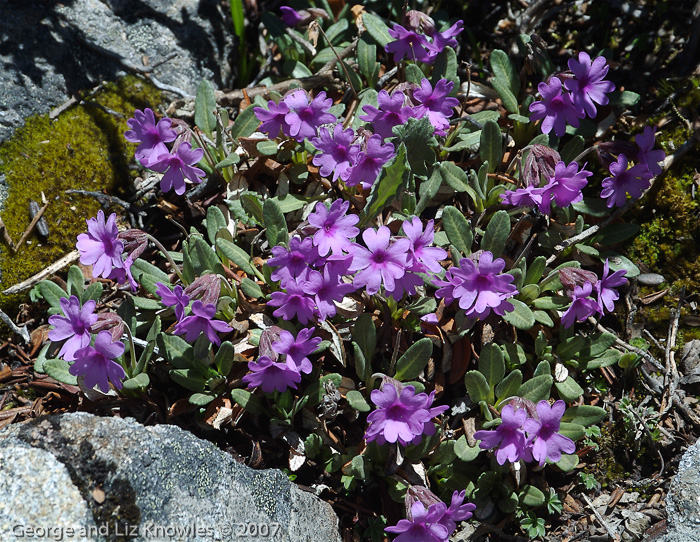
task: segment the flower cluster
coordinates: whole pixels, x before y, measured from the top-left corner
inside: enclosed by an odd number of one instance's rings
[[[421,486],[411,486],[407,491],[405,501],[407,519],[400,520],[396,526],[387,527],[385,531],[400,534],[393,542],[410,542],[414,541],[427,542],[447,542],[455,530],[458,521],[463,521],[469,519],[476,507],[471,503],[464,503],[467,491],[454,491],[449,507],[429,490]]]
[[[393,54],[395,63],[405,59],[431,64],[435,59],[447,46],[455,48],[457,44],[456,37],[462,32],[464,24],[461,20],[441,32],[436,31],[434,20],[422,12],[411,10],[406,15],[404,25],[394,24],[393,28],[388,31],[395,41],[389,42],[385,47],[386,52]]]
[[[512,403],[504,406],[501,412],[501,423],[496,430],[479,430],[474,433],[474,437],[480,440],[479,446],[483,449],[495,449],[496,460],[501,466],[507,461],[512,463],[521,460],[530,461],[534,459],[542,467],[548,459],[553,462],[560,461],[562,453],[574,453],[575,445],[572,440],[559,433],[561,420],[567,407],[561,399],[551,405],[546,401],[541,401],[535,406],[525,399],[515,399],[516,407]]]
[[[422,439],[424,435],[430,436],[435,434],[436,430],[431,420],[448,409],[446,405],[431,407],[435,394],[415,393],[415,387],[411,385],[405,385],[387,376],[383,381],[380,390],[373,390],[370,396],[377,409],[368,415],[367,420],[370,424],[365,433],[365,441],[370,442],[375,441],[379,444],[392,443],[398,443],[404,446],[411,444],[418,444]]]
[[[612,312],[614,308],[614,301],[620,298],[617,289],[628,282],[625,276],[626,270],[620,270],[610,273],[609,262],[606,258],[602,276],[599,280],[595,273],[575,268],[564,268],[559,271],[560,279],[568,295],[572,298],[572,302],[561,318],[562,326],[569,328],[577,321],[583,321],[596,314],[604,315],[605,310]],[[597,300],[592,298],[592,293],[596,292]]]
[[[201,182],[206,172],[194,166],[203,158],[203,150],[199,148],[193,149],[191,143],[185,139],[190,134],[186,130],[179,138],[175,130],[171,128],[172,120],[164,118],[155,123],[155,116],[151,109],[146,108],[144,111],[136,110],[133,118],[129,119],[127,123],[131,130],[126,131],[124,135],[128,141],[139,144],[136,151],[136,158],[143,166],[159,173],[164,174],[160,182],[161,191],[166,192],[172,189],[180,196],[185,192],[186,180],[196,184]],[[175,142],[170,151],[164,143]]]
[[[538,85],[538,91],[542,99],[534,102],[530,105],[531,120],[543,120],[541,128],[543,133],[548,134],[553,128],[557,137],[564,136],[567,124],[573,127],[579,127],[579,120],[587,115],[592,118],[596,118],[597,112],[595,104],[606,105],[609,101],[607,94],[614,90],[615,86],[612,82],[604,80],[609,68],[605,57],[598,57],[592,61],[587,53],[579,52],[578,60],[570,59],[568,63],[572,75],[552,76],[548,82],[543,82]]]

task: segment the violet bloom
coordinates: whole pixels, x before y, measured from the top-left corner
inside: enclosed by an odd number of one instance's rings
[[[530,118],[532,121],[543,119],[541,129],[543,133],[548,134],[553,128],[557,137],[562,137],[565,133],[567,123],[573,127],[579,127],[579,119],[584,116],[573,104],[569,93],[562,93],[562,85],[561,80],[557,77],[551,77],[548,84],[543,82],[538,85],[538,92],[542,96],[542,100],[533,102],[529,108],[531,113]]]
[[[248,367],[251,372],[242,378],[243,382],[247,383],[249,388],[257,387],[261,387],[264,393],[271,393],[275,391],[283,392],[290,388],[297,389],[296,383],[301,382],[301,376],[299,372],[290,368],[288,364],[275,362],[267,356],[262,356],[255,362],[252,361],[248,363]]]
[[[658,175],[662,172],[662,168],[659,163],[665,160],[665,154],[663,150],[659,149],[654,149],[656,128],[645,126],[643,134],[635,135],[635,141],[638,147],[637,160],[640,164],[645,164],[653,175]]]
[[[177,335],[184,335],[187,342],[194,343],[203,332],[210,342],[218,346],[222,343],[216,333],[217,332],[225,333],[233,330],[230,326],[224,322],[219,320],[213,320],[216,313],[216,306],[213,304],[203,304],[201,300],[197,300],[192,303],[191,315],[184,318],[176,324],[173,333]]]
[[[616,162],[610,164],[609,169],[612,176],[605,178],[602,182],[603,189],[600,194],[602,198],[608,199],[607,206],[611,208],[614,206],[622,207],[625,203],[627,194],[636,199],[640,198],[645,190],[649,188],[652,175],[647,165],[641,164],[637,164],[628,169],[628,160],[625,155],[620,154]]]
[[[318,346],[322,340],[320,337],[313,337],[313,328],[304,328],[299,331],[296,338],[288,330],[281,330],[279,334],[278,340],[272,343],[271,347],[278,355],[286,355],[286,362],[290,369],[307,374],[311,373],[313,368],[311,362],[308,357]]]
[[[418,272],[427,270],[438,273],[443,269],[439,262],[447,257],[447,253],[444,249],[437,247],[430,247],[434,240],[434,220],[430,220],[426,223],[424,231],[422,221],[417,217],[413,217],[411,221],[407,220],[403,222],[403,230],[405,235],[411,243],[410,251],[414,259],[419,263],[421,268]]]
[[[147,108],[143,111],[137,110],[134,113],[134,118],[127,120],[127,124],[131,129],[124,133],[125,139],[133,143],[140,143],[136,150],[135,157],[144,167],[149,167],[150,162],[162,154],[166,154],[169,152],[165,143],[174,141],[177,136],[176,132],[171,128],[171,119],[167,118],[160,119],[156,125],[154,113],[151,109]]]
[[[410,514],[411,519],[401,519],[396,526],[385,527],[385,531],[400,534],[394,540],[394,542],[447,542],[451,533],[447,527],[441,522],[447,506],[443,503],[437,503],[430,505],[427,509],[422,502],[416,500],[411,507]]]
[[[349,203],[336,198],[328,209],[323,202],[317,202],[314,211],[308,217],[309,224],[318,229],[313,236],[313,244],[317,247],[319,256],[325,257],[330,251],[334,255],[341,255],[343,251],[347,251],[352,239],[359,235],[359,230],[355,225],[359,220],[359,216],[354,214],[347,214]]]
[[[125,372],[121,365],[114,360],[122,355],[125,349],[124,344],[120,342],[112,342],[112,337],[110,331],[100,331],[95,340],[94,347],[88,346],[75,351],[75,361],[69,369],[69,373],[75,376],[84,375],[86,387],[91,388],[98,384],[103,393],[108,393],[110,381],[118,389],[122,389],[122,381],[126,376]]]
[[[278,136],[281,128],[284,135],[289,137],[289,126],[284,119],[289,112],[287,104],[283,101],[278,104],[271,100],[268,103],[268,110],[261,107],[254,107],[254,114],[262,123],[258,129],[259,131],[267,133],[270,139],[274,139]]]
[[[297,11],[290,7],[286,6],[281,6],[280,9],[281,13],[281,17],[285,25],[291,27],[295,26],[303,20],[303,17]]]
[[[472,513],[476,507],[473,503],[463,503],[466,496],[466,490],[462,490],[461,492],[455,490],[452,496],[450,505],[439,522],[447,528],[450,534],[455,530],[459,521],[464,521],[472,517]]]
[[[560,428],[560,424],[566,408],[564,401],[558,400],[551,406],[545,399],[537,403],[536,409],[539,420],[539,427],[531,431],[528,428],[528,433],[532,439],[531,452],[534,459],[538,461],[540,466],[544,465],[547,459],[553,462],[560,461],[562,453],[572,454],[575,450],[575,445],[573,441],[567,437],[558,433]]]
[[[449,408],[445,406],[430,408],[434,397],[434,392],[429,396],[424,393],[416,394],[414,386],[402,386],[400,391],[396,391],[400,383],[385,382],[380,390],[373,390],[370,396],[377,409],[368,415],[367,420],[370,424],[365,435],[365,441],[371,442],[376,440],[378,444],[393,443],[397,442],[402,445],[417,444],[421,441],[424,434],[435,434],[435,427],[431,422],[432,418]]]
[[[564,208],[583,199],[582,189],[588,184],[587,177],[591,177],[592,173],[584,169],[578,170],[578,163],[572,162],[567,166],[562,160],[555,165],[554,177],[551,178],[547,187],[555,202],[559,207]]]
[[[624,269],[616,271],[610,274],[609,263],[608,259],[606,259],[602,276],[600,280],[595,283],[594,288],[598,296],[598,311],[603,314],[605,308],[609,312],[614,312],[614,302],[619,298],[619,294],[615,288],[625,285],[629,281],[623,276],[627,273]]]
[[[574,291],[570,294],[573,300],[570,306],[561,317],[561,323],[566,328],[571,327],[577,321],[581,322],[599,312],[599,308],[598,304],[594,299],[590,298],[593,288],[592,282],[586,282],[581,286],[575,286]]]
[[[454,38],[463,31],[464,24],[462,20],[459,20],[449,28],[441,32],[434,32],[432,35],[433,40],[432,45],[432,54],[436,55],[443,51],[445,47],[449,46],[454,49],[457,45],[457,40]]]
[[[405,58],[410,60],[421,61],[427,63],[431,63],[437,53],[434,51],[433,46],[429,43],[424,35],[409,30],[398,24],[394,24],[394,28],[388,30],[389,34],[396,40],[388,43],[384,48],[387,53],[393,54],[396,64]]]
[[[373,134],[366,143],[366,148],[358,154],[357,161],[353,166],[351,172],[346,181],[347,186],[354,186],[360,183],[363,189],[368,189],[375,183],[383,165],[389,161],[395,154],[394,144],[390,143],[382,144],[382,137],[377,134]]]
[[[362,236],[367,248],[353,243],[352,250],[353,259],[349,271],[361,271],[354,276],[354,286],[358,288],[365,286],[367,292],[370,296],[378,293],[382,283],[387,291],[394,291],[395,281],[404,275],[407,263],[410,244],[409,239],[399,239],[391,244],[391,233],[388,227],[382,226],[377,230],[367,229],[363,232]]]
[[[326,98],[326,93],[322,90],[309,104],[309,98],[306,91],[299,89],[284,97],[284,102],[289,108],[289,112],[285,116],[285,121],[289,128],[289,135],[294,138],[300,143],[306,138],[310,139],[316,136],[316,131],[318,127],[324,124],[335,123],[338,119],[329,111],[333,104],[332,98]]]
[[[182,142],[174,153],[160,155],[150,163],[148,167],[154,171],[164,174],[160,182],[160,187],[163,192],[167,192],[173,188],[177,195],[182,195],[186,188],[185,179],[197,184],[201,182],[206,173],[203,170],[194,166],[202,159],[204,150],[200,148],[193,149],[189,142]]]
[[[501,465],[505,464],[506,460],[512,463],[516,462],[524,457],[526,444],[526,437],[522,426],[527,417],[527,412],[523,409],[514,410],[513,406],[509,404],[503,407],[501,414],[502,423],[498,426],[496,430],[480,430],[475,432],[473,437],[480,440],[479,446],[483,449],[487,449],[496,448],[495,454],[497,462]]]
[[[459,307],[464,310],[467,317],[485,319],[492,311],[501,316],[505,315],[505,311],[511,311],[515,308],[507,299],[517,294],[517,288],[512,284],[514,277],[509,274],[500,274],[505,266],[505,262],[502,258],[493,259],[493,254],[488,251],[481,251],[459,261],[459,267],[451,267],[447,272],[445,281],[436,281],[436,285],[443,286],[436,293],[436,297],[440,298],[444,297],[447,303],[454,299],[459,300]]]
[[[271,251],[274,256],[268,259],[267,264],[273,267],[279,267],[271,273],[272,280],[279,280],[285,282],[290,278],[296,278],[302,275],[308,270],[309,266],[314,264],[318,258],[317,248],[313,246],[312,239],[307,237],[302,240],[299,236],[295,236],[290,239],[288,248],[281,246],[274,246]]]
[[[337,309],[334,302],[341,302],[346,295],[355,291],[356,289],[352,283],[346,283],[342,281],[340,269],[343,263],[328,261],[323,269],[321,286],[316,292],[314,299],[315,301],[320,320],[331,318],[336,315]]]
[[[515,206],[536,207],[542,213],[549,215],[551,212],[551,188],[550,183],[544,186],[538,187],[533,184],[515,190],[507,191],[499,195],[503,203]]]
[[[322,277],[311,276],[309,281],[302,277],[289,279],[284,283],[285,292],[272,292],[268,305],[279,308],[272,313],[275,317],[281,317],[285,320],[291,320],[296,317],[303,326],[316,316],[316,310],[313,297],[320,288],[322,284]]]
[[[174,311],[178,321],[181,321],[184,315],[185,309],[189,306],[190,300],[189,296],[185,294],[182,286],[176,285],[172,292],[169,287],[162,283],[158,282],[156,285],[156,294],[160,296],[162,301],[162,304],[167,307],[174,306]]]
[[[448,96],[454,87],[454,82],[441,79],[437,82],[433,90],[429,80],[424,78],[421,82],[421,87],[413,91],[413,97],[417,104],[414,108],[416,118],[421,118],[426,115],[435,129],[435,134],[441,136],[446,135],[446,131],[449,127],[449,122],[447,119],[452,116],[454,108],[459,105],[459,100]]]
[[[320,127],[318,137],[314,137],[310,142],[321,152],[313,157],[313,164],[320,167],[319,174],[324,177],[332,176],[333,183],[340,178],[345,181],[349,176],[352,165],[355,161],[360,150],[360,146],[352,144],[355,134],[351,127],[344,131],[341,123],[337,123],[334,128],[332,137],[327,127]]]
[[[568,65],[575,77],[565,81],[564,85],[571,93],[574,105],[581,113],[585,112],[590,118],[595,118],[597,114],[596,104],[605,105],[609,102],[607,94],[615,89],[615,85],[609,81],[604,80],[609,68],[606,59],[601,56],[592,61],[586,52],[580,52],[577,60],[573,58],[568,61]]]
[[[381,90],[377,96],[377,100],[379,109],[369,105],[363,106],[363,111],[367,114],[359,116],[360,119],[370,123],[375,133],[379,135],[384,139],[388,139],[394,137],[392,130],[393,126],[403,125],[407,122],[408,118],[414,117],[415,113],[413,108],[405,105],[406,97],[404,93],[400,91],[394,91],[391,97],[386,90]]]
[[[96,304],[95,300],[89,300],[81,307],[79,299],[75,296],[70,296],[70,299],[60,298],[60,306],[65,316],[55,315],[49,316],[48,322],[55,327],[48,334],[48,338],[54,342],[66,340],[57,355],[67,361],[72,361],[76,359],[75,355],[76,351],[89,345],[91,338],[90,327],[98,320],[98,314],[93,314]]]
[[[113,268],[123,268],[122,253],[124,249],[123,242],[118,239],[118,230],[116,224],[116,214],[112,213],[105,223],[104,213],[101,209],[95,218],[91,218],[87,220],[88,233],[78,234],[76,246],[80,254],[80,262],[84,265],[93,265],[92,274],[94,278],[100,277],[109,278]]]

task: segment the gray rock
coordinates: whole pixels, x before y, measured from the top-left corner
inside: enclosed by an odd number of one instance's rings
[[[79,91],[92,88],[104,80],[113,81],[126,70],[120,59],[143,69],[142,57],[147,56],[149,65],[153,65],[175,52],[177,56],[153,70],[153,75],[162,83],[179,88],[187,94],[194,95],[201,79],[208,79],[218,88],[231,86],[230,58],[233,50],[229,15],[223,3],[215,0],[64,0],[39,0],[28,2],[2,2],[0,24],[0,142],[8,137],[30,115],[47,113]]]
[[[11,426],[0,434],[0,541],[27,540],[29,528],[41,539],[52,540],[62,533],[65,540],[103,541],[122,540],[146,541],[165,540],[195,542],[255,539],[290,542],[315,541],[341,542],[336,517],[330,505],[293,485],[282,472],[274,470],[254,471],[212,445],[177,427],[164,425],[145,427],[131,419],[99,418],[84,412],[46,417],[20,426]]]
[[[700,542],[700,439],[686,451],[679,464],[678,471],[670,485],[669,491],[666,498],[667,518],[667,533],[657,540],[660,542]]]

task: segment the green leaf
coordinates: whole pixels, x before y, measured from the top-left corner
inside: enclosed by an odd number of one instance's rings
[[[531,485],[525,485],[522,489],[519,496],[520,501],[521,505],[531,508],[535,508],[540,506],[544,504],[546,500],[545,496],[543,492],[537,488]]]
[[[580,213],[595,217],[605,217],[610,213],[610,209],[608,208],[604,199],[598,197],[594,198],[584,196],[583,200],[572,204],[573,209],[579,213]]]
[[[501,255],[506,245],[510,232],[510,217],[507,211],[501,209],[492,216],[486,228],[481,244],[482,249],[492,252],[494,259]]]
[[[576,423],[586,427],[597,424],[605,418],[607,414],[606,410],[600,407],[589,405],[580,405],[582,406],[568,407],[562,418],[562,422]]]
[[[230,0],[230,12],[235,34],[239,40],[245,40],[245,17],[243,4],[243,0]]]
[[[367,40],[364,34],[360,38],[357,45],[357,58],[360,71],[367,81],[370,88],[375,86],[377,79],[378,72],[377,53],[377,46]]]
[[[336,39],[344,32],[349,28],[349,23],[347,19],[340,19],[339,21],[331,25],[326,31],[326,39],[332,43],[335,43]],[[332,11],[329,15],[333,15]]]
[[[626,270],[626,275],[624,276],[628,279],[636,277],[640,274],[639,268],[627,258],[614,251],[608,250],[600,252],[600,261],[603,262],[607,259],[609,260],[609,267],[611,272],[622,270]]]
[[[444,161],[437,164],[435,170],[441,177],[444,183],[449,186],[457,192],[466,192],[474,202],[478,198],[476,191],[470,186],[468,176],[463,169],[451,162]]]
[[[180,369],[193,367],[194,363],[193,350],[192,346],[183,339],[175,335],[162,333],[157,336],[157,341],[160,354],[176,368]]]
[[[284,196],[277,196],[270,199],[278,203],[280,210],[284,213],[292,212],[302,208],[309,203],[309,199],[291,194],[288,194]]]
[[[266,229],[266,236],[270,247],[288,243],[288,237],[287,224],[283,213],[278,203],[271,199],[266,199],[263,205],[263,211],[264,225]]]
[[[443,180],[438,167],[434,167],[428,180],[421,183],[419,189],[420,199],[417,204],[414,211],[416,215],[420,215],[425,208],[429,205],[433,197],[437,194],[442,184]]]
[[[560,343],[557,347],[556,352],[563,360],[569,360],[574,358],[584,347],[589,339],[580,335],[576,335]]]
[[[423,78],[425,78],[425,75],[418,65],[414,64],[407,64],[404,69],[405,73],[405,77],[406,81],[414,83],[420,86]]]
[[[581,424],[562,422],[560,425],[559,433],[567,437],[573,441],[579,440],[585,436],[585,429]]]
[[[230,132],[230,137],[235,141],[242,137],[248,137],[256,131],[261,121],[256,116],[254,112],[255,107],[249,106],[238,114],[231,127]]]
[[[519,300],[514,298],[511,298],[506,301],[511,302],[514,307],[514,311],[506,311],[503,317],[505,321],[511,324],[518,329],[526,330],[531,329],[535,322],[535,316],[533,312],[526,304]]]
[[[483,346],[480,355],[478,362],[478,369],[485,377],[491,391],[502,381],[505,374],[505,363],[503,358],[503,354],[500,348],[492,343]],[[489,403],[493,405],[493,398],[491,397]]]
[[[220,229],[227,229],[227,222],[221,209],[217,205],[212,205],[207,208],[206,223],[207,237],[213,245],[216,241],[216,236]]]
[[[142,310],[160,310],[164,308],[161,302],[157,300],[153,299],[136,296],[133,296],[132,300],[133,299],[135,307]]]
[[[59,359],[50,359],[43,362],[43,371],[55,380],[69,385],[77,385],[77,377],[69,373],[69,369],[70,365],[67,361]]]
[[[192,235],[190,238],[190,250],[189,254],[196,272],[196,275],[200,276],[204,274],[208,271],[219,274],[224,274],[223,267],[216,253],[206,241],[199,235]]]
[[[359,391],[355,390],[349,390],[346,395],[346,399],[350,407],[360,412],[369,412],[371,409],[370,405],[367,402],[364,397]]]
[[[210,139],[216,127],[216,118],[214,112],[217,108],[217,104],[215,98],[214,89],[210,82],[206,80],[202,80],[197,90],[195,102],[195,123]]]
[[[362,21],[368,33],[381,48],[383,50],[388,43],[394,40],[389,33],[389,28],[380,18],[366,11],[363,11],[362,16]]]
[[[256,148],[259,153],[264,156],[272,156],[277,154],[278,150],[278,145],[275,141],[269,140],[261,140],[256,143]]]
[[[259,299],[264,295],[261,288],[257,283],[247,277],[242,279],[241,284],[241,289],[245,295],[254,299]]]
[[[235,352],[233,345],[228,341],[226,341],[220,345],[214,358],[214,364],[220,374],[227,377],[233,365]]]
[[[341,385],[342,377],[339,373],[331,373],[321,377],[320,379],[315,381],[305,389],[302,395],[308,396],[309,398],[307,406],[314,407],[320,404],[326,392],[325,388],[326,382],[330,381],[334,384],[336,388]]]
[[[502,101],[504,106],[508,112],[517,114],[519,110],[518,103],[516,98],[511,91],[501,79],[495,78],[492,80],[492,84]]]
[[[586,370],[591,370],[609,366],[616,364],[619,360],[621,354],[618,350],[610,349],[600,356],[589,361],[585,362],[585,366]]]
[[[100,299],[103,291],[102,283],[98,282],[93,282],[85,288],[80,297],[81,303],[84,304],[87,300],[92,300],[96,301]],[[132,266],[132,272],[133,270],[133,264]]]
[[[405,309],[418,316],[421,317],[427,314],[435,312],[437,307],[437,303],[435,299],[431,297],[423,297],[405,306]]]
[[[533,313],[535,317],[536,322],[540,323],[547,326],[552,327],[554,326],[554,322],[547,312],[540,310],[534,310]]]
[[[164,272],[159,268],[153,265],[141,258],[137,258],[133,263],[131,269],[136,280],[138,280],[141,274],[146,274],[152,276],[157,281],[167,285],[170,281],[168,274]]]
[[[68,299],[70,296],[62,288],[52,281],[48,280],[43,280],[38,284],[39,291],[46,302],[48,302],[51,307],[56,309],[61,310],[60,299],[64,298]]]
[[[599,243],[603,245],[613,245],[619,243],[635,236],[638,232],[640,228],[639,225],[631,223],[614,223],[616,224],[611,224],[599,230],[590,242]]]
[[[489,162],[488,172],[493,173],[500,163],[503,156],[502,141],[502,134],[499,125],[493,121],[487,121],[484,125],[480,140],[479,156],[483,162]]]
[[[459,78],[457,73],[458,65],[457,57],[455,51],[447,45],[442,52],[438,54],[433,64],[433,68],[431,80],[433,87],[435,86],[440,79],[445,79],[454,83],[453,89],[450,95],[456,95],[459,88]]]
[[[374,356],[376,347],[376,329],[371,315],[367,313],[362,313],[357,319],[352,329],[352,337],[363,353],[366,359],[370,362]]]
[[[255,415],[261,415],[266,414],[266,410],[259,398],[253,395],[249,391],[240,388],[231,389],[231,399],[243,408],[248,412]]]
[[[473,241],[473,235],[471,227],[469,223],[462,213],[456,208],[452,206],[448,206],[443,209],[442,223],[445,231],[451,244],[464,255],[470,255]]]
[[[387,202],[393,200],[396,196],[401,185],[405,183],[409,173],[408,164],[406,158],[406,145],[400,144],[396,156],[387,164],[383,167],[378,180],[372,187],[367,203],[362,212],[361,219],[359,225],[361,227],[365,225],[372,219],[379,214]]]
[[[569,375],[563,382],[555,382],[555,387],[556,387],[560,397],[569,403],[574,402],[583,395],[584,391],[578,383]]]
[[[516,395],[522,383],[522,374],[520,370],[517,369],[512,371],[496,386],[495,390],[496,396],[499,402],[514,396]]]
[[[211,402],[216,398],[216,394],[206,393],[194,393],[188,399],[189,403],[194,405],[201,406],[205,406]]]
[[[562,454],[561,459],[555,465],[564,472],[570,472],[575,469],[579,462],[579,458],[577,454]]]
[[[536,403],[537,401],[548,399],[550,394],[551,386],[553,382],[553,377],[550,375],[541,375],[529,379],[521,385],[516,395]]]
[[[472,370],[465,374],[465,385],[472,401],[472,402],[477,403],[487,400],[490,390],[489,385],[484,375],[479,371]]]
[[[399,358],[396,364],[396,368],[395,379],[402,381],[406,381],[416,379],[426,366],[432,354],[433,346],[431,339],[427,338],[422,338],[408,348],[404,354]]]
[[[69,268],[67,276],[68,294],[76,296],[79,300],[84,290],[84,285],[85,279],[79,267],[74,265]]]
[[[250,257],[245,251],[230,241],[222,237],[216,238],[216,246],[227,259],[249,275],[255,275],[255,274]]]
[[[630,107],[636,105],[640,99],[640,95],[634,92],[628,91],[621,91],[617,90],[610,94],[609,99],[610,105],[615,106],[621,106]]]
[[[507,53],[501,50],[496,49],[491,53],[490,60],[490,65],[495,77],[506,85],[513,95],[517,96],[520,89],[520,80],[517,72],[511,62]]]
[[[371,363],[368,363],[365,355],[359,345],[354,340],[352,343],[353,349],[355,372],[362,382],[368,382],[371,377]]]
[[[434,150],[438,143],[434,135],[435,128],[432,125],[428,116],[425,116],[420,119],[409,118],[406,124],[394,127],[394,132],[406,148],[406,156],[411,169],[412,173],[419,175],[427,175],[428,167],[434,163],[436,158]]]
[[[481,450],[481,449],[478,445],[473,447],[469,446],[468,442],[464,434],[460,438],[455,441],[454,448],[454,452],[457,457],[461,460],[465,462],[469,462],[473,461],[477,457]]]
[[[134,377],[126,380],[123,383],[123,388],[129,390],[136,390],[143,389],[147,388],[150,383],[150,379],[147,373],[140,373]]]
[[[189,368],[187,369],[172,369],[169,373],[172,380],[183,387],[191,391],[198,392],[203,392],[206,386],[206,381],[199,369]]]
[[[560,153],[561,158],[567,165],[583,151],[585,142],[584,138],[579,135],[575,135],[564,147]]]
[[[546,296],[533,300],[532,306],[537,309],[552,310],[550,309],[560,310],[565,308],[571,303],[571,299],[566,296]]]

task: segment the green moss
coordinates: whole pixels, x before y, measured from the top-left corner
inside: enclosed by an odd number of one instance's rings
[[[43,241],[35,235],[15,254],[3,245],[0,263],[0,282],[5,289],[35,274],[73,249],[76,236],[85,229],[85,219],[95,215],[101,205],[92,197],[64,193],[70,188],[116,194],[124,190],[133,174],[129,169],[135,147],[124,140],[123,133],[127,128],[126,121],[137,108],[152,107],[162,102],[161,92],[136,77],[126,77],[108,85],[89,100],[121,115],[121,119],[92,104],[71,108],[52,121],[46,116],[33,117],[0,147],[0,173],[5,173],[9,191],[8,198],[0,215],[14,241],[18,241],[31,220],[28,209],[30,199],[40,202],[42,191],[50,203],[44,215],[50,231],[48,239]],[[0,307],[11,313],[23,296],[19,295],[10,297],[0,294]]]

